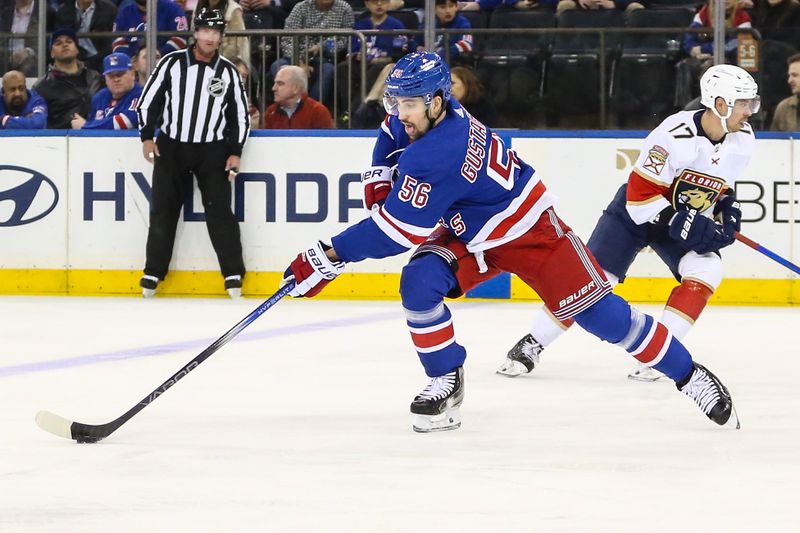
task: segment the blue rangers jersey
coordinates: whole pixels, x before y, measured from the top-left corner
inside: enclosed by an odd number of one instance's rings
[[[138,125],[136,111],[136,106],[143,90],[140,84],[135,83],[133,89],[122,98],[118,100],[113,99],[110,91],[105,87],[92,98],[92,109],[82,129],[103,129],[112,130],[137,129]]]
[[[189,29],[185,14],[180,5],[170,0],[158,0],[157,15],[157,30],[162,31],[185,31]],[[113,25],[112,31],[144,31],[146,27],[146,13],[141,10],[135,2],[130,2],[119,9]],[[159,37],[157,43],[162,56],[166,54],[186,47],[186,40],[178,35],[170,37]],[[132,46],[132,41],[144,38],[142,36],[118,37],[112,42],[112,52],[122,52],[132,57],[136,51]]]
[[[350,227],[331,240],[339,258],[347,262],[397,255],[424,241],[441,222],[473,252],[480,252],[503,244],[523,235],[534,225],[544,211],[555,202],[531,166],[523,161],[490,129],[471,116],[452,97],[448,100],[446,117],[417,141],[411,143],[399,119],[391,115],[382,125],[373,154],[373,165],[396,166],[398,177],[385,203],[368,218]]]
[[[4,98],[0,97],[0,129],[42,129],[46,128],[47,117],[48,109],[46,101],[35,91],[29,88],[27,103],[19,116],[7,114]]]

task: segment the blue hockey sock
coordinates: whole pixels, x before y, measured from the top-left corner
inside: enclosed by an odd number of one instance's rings
[[[641,362],[656,369],[676,381],[682,380],[691,372],[693,365],[691,356],[686,348],[670,334],[667,328],[649,316],[633,308],[622,298],[613,294],[608,294],[591,307],[574,317],[577,323],[587,331],[604,340],[619,345]]]
[[[451,313],[443,301],[445,295],[455,286],[456,280],[448,265],[438,255],[426,254],[415,259],[403,268],[400,287],[402,302],[413,343],[427,375],[431,377],[440,376],[450,372],[463,365],[466,355],[466,350],[456,342]]]

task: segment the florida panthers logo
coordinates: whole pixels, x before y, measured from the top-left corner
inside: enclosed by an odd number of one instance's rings
[[[672,194],[672,204],[675,209],[679,209],[688,207],[696,210],[701,213],[712,206],[718,198],[725,186],[725,182],[722,179],[686,169],[674,183]]]

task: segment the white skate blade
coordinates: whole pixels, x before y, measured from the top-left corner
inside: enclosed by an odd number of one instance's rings
[[[528,372],[525,366],[521,362],[517,361],[507,358],[503,364],[499,367],[496,373],[507,377],[517,377]]]
[[[732,403],[731,408],[731,415],[729,419],[723,426],[724,427],[739,430],[741,426],[737,411],[736,410]]]
[[[425,433],[454,430],[459,428],[461,424],[460,412],[457,406],[441,414],[432,416],[424,415],[414,415],[415,419],[413,425],[413,430],[418,433]]]
[[[651,368],[639,368],[628,375],[628,378],[635,381],[644,382],[654,382],[660,379],[666,377],[662,373],[655,370]]]
[[[156,295],[156,291],[155,289],[151,289],[143,288],[142,290],[142,294],[143,298],[151,298]]]
[[[237,299],[241,298],[242,292],[241,288],[228,288],[230,289],[226,289],[226,290],[229,295],[231,299]]]

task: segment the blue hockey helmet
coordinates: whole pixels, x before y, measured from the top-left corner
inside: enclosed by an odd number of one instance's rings
[[[397,97],[423,97],[426,106],[430,105],[434,97],[439,93],[445,101],[449,98],[451,91],[451,78],[448,66],[439,55],[431,52],[412,52],[399,59],[385,81],[386,87],[384,95],[384,103],[387,113],[397,116]]]

